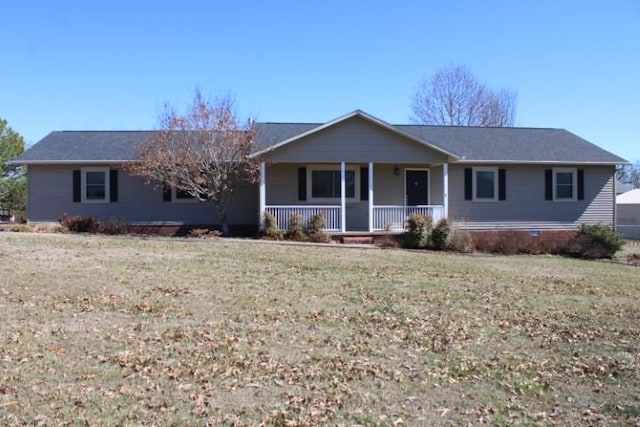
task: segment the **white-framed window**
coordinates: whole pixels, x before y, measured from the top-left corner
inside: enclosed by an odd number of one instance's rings
[[[311,201],[336,201],[341,199],[341,171],[339,166],[325,165],[317,165],[308,168],[307,189]],[[345,196],[347,200],[356,200],[356,197],[359,193],[359,169],[351,168],[347,167],[345,171]]]
[[[553,197],[554,201],[573,201],[577,200],[577,168],[553,168]]]
[[[92,168],[81,168],[81,199],[83,203],[104,203],[109,201],[109,196],[110,192],[109,185],[109,168],[104,167],[96,167]]]
[[[473,168],[473,201],[498,201],[498,168]]]

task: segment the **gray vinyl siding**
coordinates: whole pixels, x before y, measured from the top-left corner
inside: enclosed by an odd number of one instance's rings
[[[444,186],[443,169],[442,166],[432,167],[429,174],[430,186],[430,205],[443,205],[444,196],[443,192],[444,190]]]
[[[373,197],[374,205],[403,205],[405,201],[404,188],[404,174],[395,175],[394,172],[395,165],[391,164],[374,164],[374,195]]]
[[[279,164],[275,165],[268,165],[266,171],[266,205],[294,205],[300,203],[307,203],[298,201],[298,168],[305,165],[299,164]]]
[[[93,216],[103,219],[110,217],[116,217],[132,223],[220,224],[212,203],[186,202],[164,202],[161,190],[145,184],[143,179],[131,176],[121,169],[118,174],[118,201],[103,203],[83,203],[73,202],[72,191],[72,171],[87,166],[42,166],[30,165],[28,176],[28,219],[32,222],[57,222],[64,212],[70,215]],[[257,185],[251,185],[239,190],[232,201],[228,212],[229,224],[242,224],[253,225],[258,223],[258,192]]]
[[[483,202],[464,200],[464,169],[473,165],[451,165],[449,187],[449,215],[457,224],[472,229],[491,229],[496,228],[519,229],[572,229],[583,223],[594,223],[614,224],[614,168],[610,166],[586,166],[577,168],[584,170],[584,200],[564,202],[545,200],[545,170],[554,167],[494,165],[506,170],[506,201]]]
[[[431,164],[446,161],[446,156],[418,142],[381,127],[359,117],[355,117],[280,147],[265,155],[265,161],[277,163],[287,162],[304,163],[312,161],[318,163],[336,162],[365,163],[372,161],[378,163],[426,163]]]

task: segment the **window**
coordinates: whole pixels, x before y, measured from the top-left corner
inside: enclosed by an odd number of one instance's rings
[[[341,174],[340,170],[315,168],[310,170],[311,178],[311,199],[340,199],[341,195]],[[356,171],[352,169],[347,169],[345,173],[346,198],[354,199],[356,192]]]
[[[193,196],[188,192],[180,189],[176,189],[176,199],[194,199],[194,196]]]
[[[174,202],[197,202],[198,200],[197,198],[193,196],[188,192],[174,187],[172,191],[172,198]]]
[[[480,201],[494,201],[498,199],[498,173],[496,168],[473,168],[473,186],[474,190],[473,195],[473,200]]]
[[[108,168],[84,168],[81,175],[82,179],[82,202],[107,202],[109,194],[109,181]]]
[[[553,182],[554,200],[563,201],[572,201],[576,200],[577,176],[576,169],[570,168],[564,169],[553,169]]]

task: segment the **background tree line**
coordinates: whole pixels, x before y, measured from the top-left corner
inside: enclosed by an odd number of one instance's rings
[[[9,161],[21,154],[25,150],[25,145],[23,137],[9,126],[6,120],[0,118],[0,209],[2,209],[1,216],[6,212],[8,217],[12,216],[17,220],[21,220],[24,216],[26,208],[26,178],[23,166],[10,164]],[[9,218],[0,218],[6,220]]]

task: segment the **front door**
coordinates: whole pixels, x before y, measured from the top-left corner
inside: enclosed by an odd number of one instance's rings
[[[428,205],[428,170],[405,170],[406,205],[409,206],[424,205]]]

